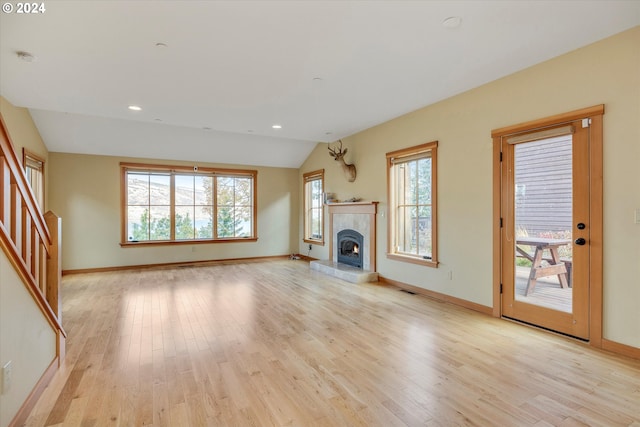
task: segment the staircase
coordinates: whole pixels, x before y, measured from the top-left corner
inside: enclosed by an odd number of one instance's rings
[[[61,219],[50,211],[43,215],[29,186],[21,164],[17,157],[14,147],[7,132],[4,121],[2,120],[0,134],[0,246],[19,277],[55,334],[56,338],[56,359],[52,363],[52,370],[57,370],[64,359],[66,334],[62,326],[61,315],[61,305],[59,288],[61,281]],[[39,395],[38,390],[33,391],[10,425],[17,425],[28,413]],[[39,383],[37,388],[41,388],[50,376],[49,371]]]

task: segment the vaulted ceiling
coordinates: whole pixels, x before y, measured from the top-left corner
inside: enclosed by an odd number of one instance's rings
[[[19,14],[16,9],[0,14],[0,94],[13,104],[29,109],[49,151],[298,168],[318,142],[331,142],[635,26],[640,25],[640,1],[511,0],[402,1],[49,1],[39,13]],[[142,109],[134,112],[127,107],[136,105]]]

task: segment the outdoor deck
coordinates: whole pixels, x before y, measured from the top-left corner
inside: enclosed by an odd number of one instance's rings
[[[530,267],[516,267],[516,300],[533,304],[565,312],[572,312],[572,287],[562,289],[557,276],[550,276],[538,279],[535,289],[529,296],[525,296],[525,291],[530,270]]]

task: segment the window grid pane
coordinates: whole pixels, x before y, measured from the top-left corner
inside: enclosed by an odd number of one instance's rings
[[[222,238],[234,237],[235,233],[234,214],[234,209],[231,207],[218,207],[217,224],[217,237]]]
[[[128,206],[127,217],[128,217],[127,230],[127,237],[128,241],[145,241],[150,240],[149,231],[149,224],[148,220],[149,216],[149,212],[148,207],[136,206]]]
[[[163,206],[170,206],[171,200],[170,196],[171,192],[171,177],[168,175],[163,175],[151,174],[149,177],[149,201],[150,205]]]
[[[127,204],[130,206],[149,206],[149,174],[135,174],[129,173],[127,179]]]
[[[127,239],[131,241],[170,240],[170,222],[169,218],[170,204],[170,176],[147,173],[129,173],[127,177],[127,199],[128,203],[127,216]]]
[[[195,208],[194,206],[175,206],[175,213],[174,223],[175,229],[175,239],[178,240],[195,239],[195,224],[194,220],[195,216],[194,212]]]
[[[149,212],[150,240],[169,240],[170,238],[171,223],[170,216],[170,206],[151,206]]]

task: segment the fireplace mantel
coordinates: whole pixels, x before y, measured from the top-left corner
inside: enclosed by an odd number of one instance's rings
[[[377,211],[377,206],[379,202],[375,201],[370,202],[355,202],[333,203],[325,204],[328,206],[329,214],[331,215],[337,213],[354,213],[371,214],[375,215]]]

